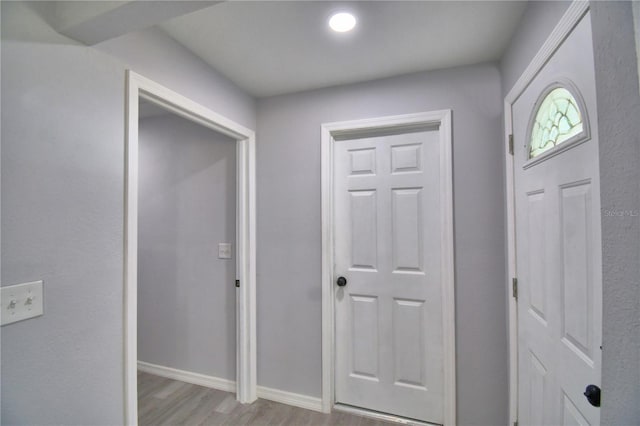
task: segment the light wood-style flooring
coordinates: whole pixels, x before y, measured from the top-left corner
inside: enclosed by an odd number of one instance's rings
[[[138,371],[138,396],[139,426],[179,425],[200,425],[204,426],[217,425],[247,425],[316,426],[341,425],[364,426],[389,426],[388,422],[340,412],[325,414],[261,399],[249,405],[244,405],[237,402],[234,394],[161,377]]]

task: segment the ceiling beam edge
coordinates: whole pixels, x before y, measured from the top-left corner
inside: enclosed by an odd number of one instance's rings
[[[222,1],[163,1],[159,2],[135,1],[113,3],[110,7],[105,7],[103,2],[97,2],[94,10],[85,10],[83,14],[73,19],[68,19],[65,15],[72,13],[68,8],[73,8],[73,2],[59,2],[56,6],[56,21],[61,24],[56,26],[55,30],[61,34],[71,38],[86,45],[94,45],[130,32],[143,29],[182,15],[215,5]]]

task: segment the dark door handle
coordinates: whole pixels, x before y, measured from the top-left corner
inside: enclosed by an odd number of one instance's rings
[[[346,286],[347,282],[346,278],[341,276],[339,278],[338,276],[337,282],[336,282],[338,286],[342,287]]]
[[[591,384],[586,387],[584,394],[591,405],[595,407],[600,407],[601,391],[601,390],[598,386]]]

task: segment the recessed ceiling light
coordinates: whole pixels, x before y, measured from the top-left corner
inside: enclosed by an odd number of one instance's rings
[[[355,27],[356,23],[356,18],[352,14],[344,12],[340,12],[332,15],[329,21],[329,25],[331,29],[337,32],[347,32],[351,30]]]

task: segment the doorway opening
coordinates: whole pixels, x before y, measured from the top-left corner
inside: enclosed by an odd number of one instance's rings
[[[235,259],[235,265],[229,263],[221,265],[222,274],[234,279],[225,285],[232,286],[234,294],[227,294],[235,306],[235,313],[235,369],[234,380],[222,380],[218,383],[201,383],[210,386],[235,390],[237,401],[245,403],[256,401],[255,247],[255,141],[254,132],[232,121],[185,97],[129,70],[126,77],[127,84],[126,99],[126,188],[125,211],[125,303],[124,322],[125,424],[134,425],[138,423],[138,361],[142,361],[141,369],[152,370],[159,367],[138,358],[138,294],[141,282],[138,266],[147,261],[158,264],[157,258],[141,259],[139,252],[141,238],[148,239],[148,228],[139,226],[140,213],[148,212],[144,215],[160,227],[167,218],[160,215],[153,215],[155,201],[151,198],[140,198],[141,183],[146,187],[151,187],[150,181],[140,178],[141,168],[140,162],[142,143],[139,121],[141,112],[150,116],[156,110],[168,111],[187,126],[194,124],[212,130],[228,143],[223,155],[229,161],[234,162],[226,170],[224,178],[234,185],[235,191],[226,194],[233,204],[226,213],[233,216],[227,219],[222,233],[224,241],[206,241],[210,245],[215,242],[215,252],[208,255],[223,259]],[[166,368],[161,373],[167,377],[179,370]],[[194,228],[191,233],[194,238],[207,239]],[[190,165],[201,162],[204,158],[190,158]],[[193,374],[192,383],[207,377]],[[175,156],[168,145],[163,155]],[[185,253],[185,259],[196,260],[192,253]],[[188,309],[188,306],[174,306],[175,309]],[[199,335],[197,339],[206,340],[207,335]],[[146,353],[153,352],[153,348],[145,348]],[[230,151],[229,143],[236,143]],[[168,129],[159,130],[166,135]],[[195,309],[206,309],[205,305]],[[189,362],[203,362],[193,359]]]

